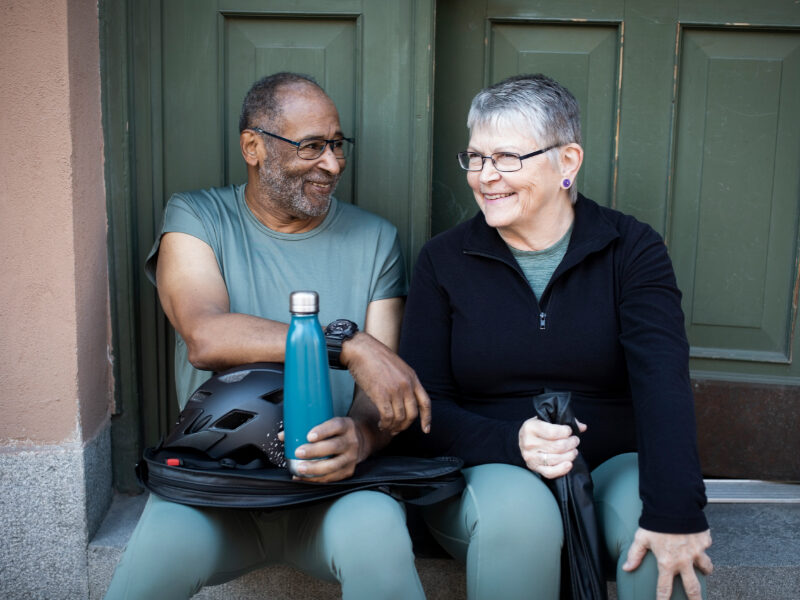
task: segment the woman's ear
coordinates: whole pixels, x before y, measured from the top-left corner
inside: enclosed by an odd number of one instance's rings
[[[584,153],[582,147],[576,143],[570,143],[561,148],[561,177],[574,182],[582,164]]]
[[[260,138],[253,130],[246,129],[240,133],[240,147],[243,158],[249,166],[257,167],[259,163],[259,152],[260,146],[259,142]]]

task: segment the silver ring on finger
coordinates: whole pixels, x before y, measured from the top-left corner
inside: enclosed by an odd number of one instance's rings
[[[542,465],[545,466],[549,466],[548,461],[548,455],[547,453],[543,453],[542,456]]]

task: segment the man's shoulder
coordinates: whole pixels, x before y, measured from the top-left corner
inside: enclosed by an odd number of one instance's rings
[[[386,219],[361,207],[345,202],[336,200],[337,222],[346,227],[356,230],[375,230],[383,232],[395,234],[397,230],[395,226]]]
[[[210,208],[214,207],[219,208],[235,208],[237,201],[237,197],[243,185],[229,185],[229,186],[200,189],[178,192],[172,195],[169,201],[169,205],[178,205],[182,204],[197,209]]]

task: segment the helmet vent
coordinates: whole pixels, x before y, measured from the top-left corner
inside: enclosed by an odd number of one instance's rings
[[[190,425],[187,429],[185,433],[190,434],[196,433],[201,430],[205,428],[212,418],[212,415],[206,415],[205,417],[199,418]]]
[[[273,404],[278,404],[282,403],[284,398],[282,389],[260,395],[261,399],[265,400]]]
[[[249,375],[253,371],[249,370],[242,370],[218,376],[218,380],[227,383],[236,383],[242,380]]]
[[[228,413],[217,421],[213,426],[215,429],[234,430],[240,427],[255,417],[253,413],[237,410],[233,410]]]
[[[201,389],[197,389],[192,395],[189,399],[189,401],[201,402],[207,397],[212,395],[212,392],[206,391]]]

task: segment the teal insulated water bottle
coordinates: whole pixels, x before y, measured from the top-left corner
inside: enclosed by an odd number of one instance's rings
[[[333,417],[332,398],[326,345],[323,331],[318,319],[319,297],[315,291],[295,291],[290,294],[290,305],[291,319],[286,341],[284,379],[284,412],[285,454],[290,472],[297,475],[297,468],[302,461],[295,456],[296,449],[307,442],[307,434],[313,427]]]

